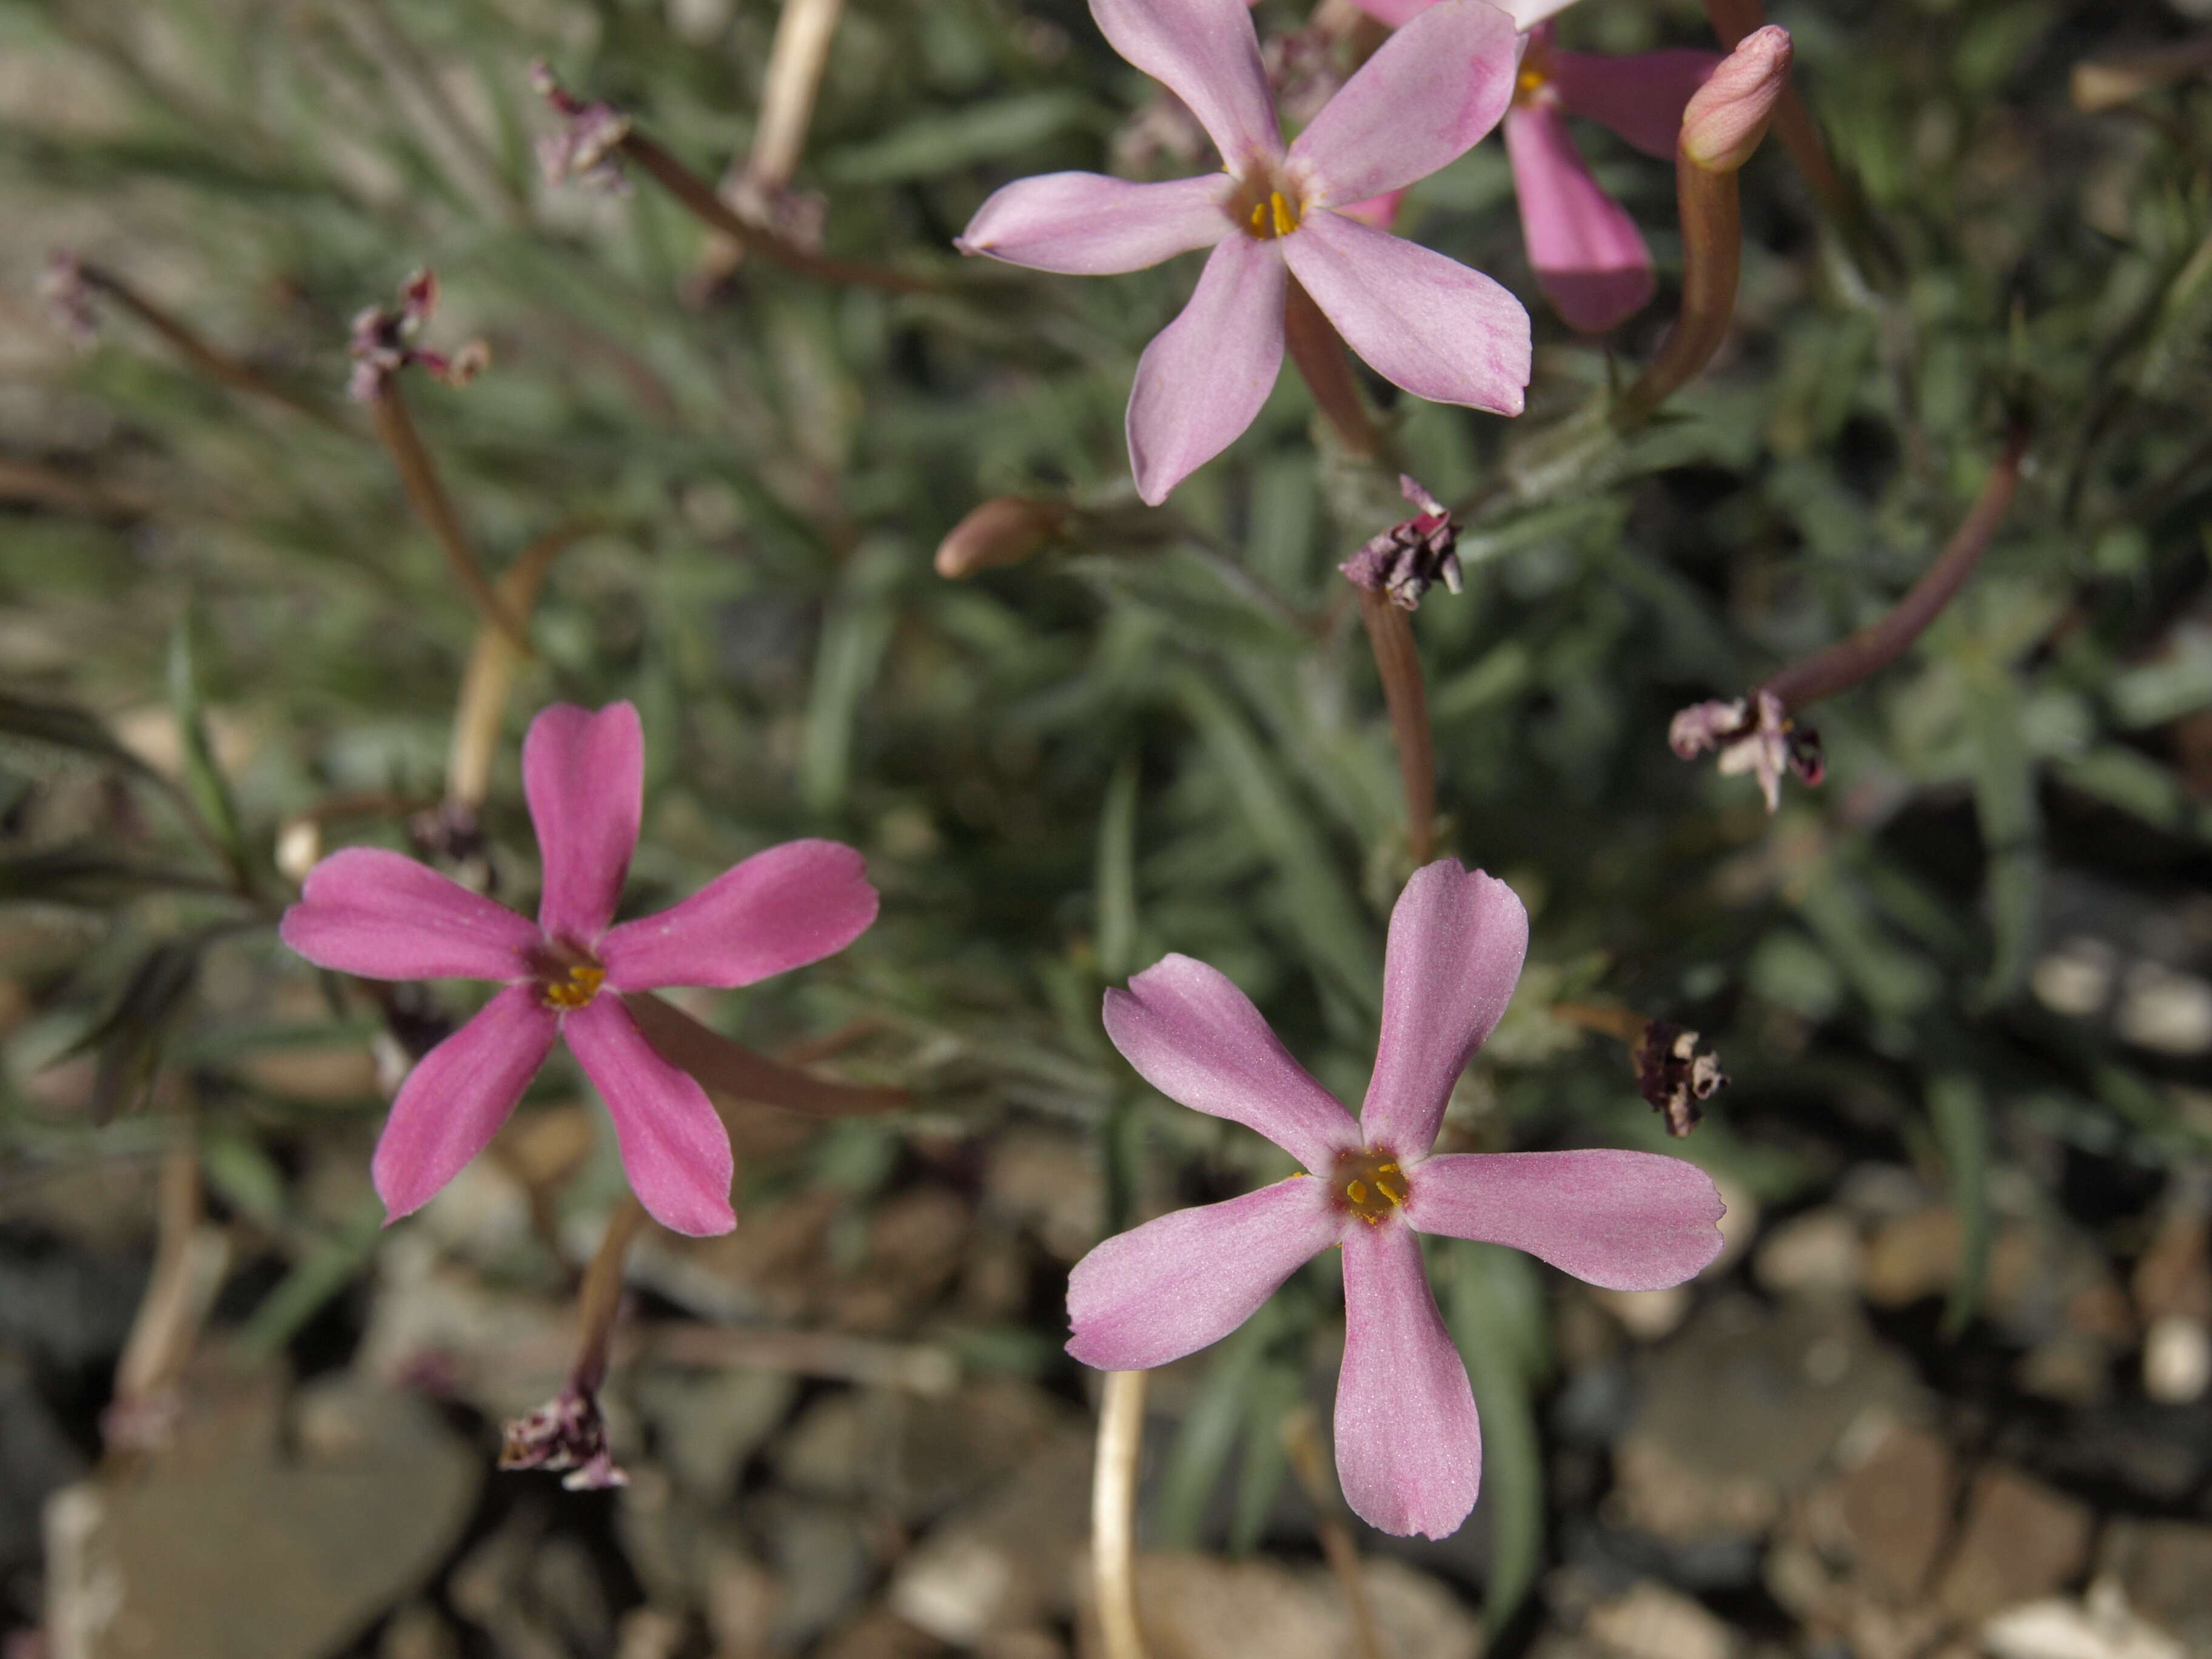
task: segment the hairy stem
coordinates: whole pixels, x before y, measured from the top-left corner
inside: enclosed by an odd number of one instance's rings
[[[1105,1659],[1146,1659],[1137,1611],[1133,1571],[1135,1491],[1143,1433],[1145,1403],[1149,1374],[1144,1370],[1111,1371],[1105,1376],[1095,1465],[1092,1510],[1093,1572]]]
[[[1709,170],[1677,154],[1678,201],[1683,234],[1684,262],[1682,294],[1677,322],[1660,349],[1616,407],[1613,419],[1623,428],[1642,424],[1674,393],[1701,372],[1723,343],[1733,319],[1741,266],[1740,195],[1735,172]]]
[[[453,575],[484,620],[501,631],[514,649],[526,658],[532,654],[526,632],[512,617],[485,576],[410,415],[396,377],[386,374],[369,406],[376,430],[392,456],[410,503],[444,551]]]
[[[1320,409],[1348,451],[1364,458],[1379,459],[1384,445],[1354,377],[1348,352],[1334,327],[1295,277],[1287,280],[1285,316],[1285,345]]]
[[[1416,866],[1427,864],[1433,855],[1437,800],[1433,738],[1427,709],[1422,671],[1408,613],[1392,602],[1384,592],[1359,589],[1361,616],[1380,673],[1395,741],[1406,804],[1408,850]]]
[[[1780,670],[1757,689],[1777,698],[1786,711],[1797,709],[1846,690],[1898,658],[1954,598],[1999,529],[2016,491],[2027,441],[2025,424],[2015,427],[1975,503],[1933,564],[1890,611],[1873,623],[1812,656]]]

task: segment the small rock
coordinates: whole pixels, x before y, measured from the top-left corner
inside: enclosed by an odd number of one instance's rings
[[[1060,1432],[1034,1453],[1008,1482],[947,1516],[902,1561],[892,1578],[888,1605],[906,1621],[954,1646],[975,1646],[992,1632],[1034,1628],[1067,1609],[1071,1575],[1087,1547],[1092,1436],[1086,1429]]]
[[[2116,1579],[2133,1608],[2182,1640],[2194,1655],[2212,1652],[2212,1595],[2206,1592],[2212,1581],[2212,1526],[2184,1521],[2123,1519],[2116,1517],[2106,1529],[2099,1564],[2099,1577]]]
[[[1823,1207],[1796,1216],[1771,1229],[1758,1244],[1753,1263],[1753,1276],[1763,1288],[1776,1295],[1839,1295],[1855,1293],[1859,1285],[1865,1252],[1856,1218],[1840,1207]]]
[[[1618,1320],[1626,1332],[1640,1341],[1655,1342],[1674,1332],[1686,1319],[1693,1301],[1687,1285],[1679,1285],[1655,1290],[1635,1291],[1594,1289],[1589,1295]]]
[[[1618,1659],[1729,1659],[1736,1646],[1734,1632],[1700,1603],[1654,1580],[1640,1580],[1624,1594],[1599,1602],[1589,1609],[1583,1624],[1583,1633]]]
[[[995,1213],[1033,1231],[1048,1252],[1062,1263],[1073,1263],[1097,1242],[1103,1228],[1102,1188],[1090,1151],[1074,1136],[1017,1131],[1000,1137],[992,1151],[985,1183],[986,1203]]]
[[[629,1379],[629,1391],[641,1415],[654,1427],[654,1452],[678,1480],[703,1500],[720,1499],[732,1489],[744,1464],[782,1422],[799,1389],[797,1377],[771,1371],[704,1370],[648,1364],[637,1366]]]
[[[1262,1559],[1232,1563],[1206,1556],[1164,1553],[1140,1556],[1136,1565],[1138,1611],[1151,1653],[1182,1659],[1335,1659],[1358,1650],[1348,1609],[1336,1580],[1323,1568],[1301,1571]],[[1426,1574],[1385,1557],[1362,1561],[1362,1575],[1370,1611],[1385,1651],[1396,1659],[1475,1659],[1482,1643],[1480,1627],[1449,1589]],[[1096,1616],[1085,1607],[1086,1633],[1091,1633]]]
[[[1869,1587],[1893,1601],[1905,1603],[1918,1596],[1948,1532],[1956,1480],[1948,1443],[1924,1431],[1900,1426],[1891,1429],[1861,1462],[1841,1476],[1838,1506],[1853,1558]]]
[[[2085,1603],[2053,1598],[2012,1608],[1990,1619],[1980,1630],[1981,1644],[1994,1659],[2190,1659],[2182,1644],[2133,1614],[2116,1584],[2103,1581],[2093,1587]]]
[[[1975,1624],[2007,1607],[2048,1595],[2079,1572],[2087,1561],[2093,1518],[2087,1508],[2008,1465],[1990,1464],[1978,1472],[1971,1485],[1960,1536],[1936,1591],[1937,1602],[1962,1623]]]

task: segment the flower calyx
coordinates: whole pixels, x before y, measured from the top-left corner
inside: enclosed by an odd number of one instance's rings
[[[568,1490],[597,1490],[628,1485],[628,1476],[614,1460],[594,1392],[572,1382],[552,1399],[524,1416],[504,1423],[499,1466],[502,1470],[541,1469],[567,1472],[562,1483]]]
[[[398,306],[371,306],[359,312],[352,321],[349,349],[354,365],[348,388],[349,396],[356,402],[371,403],[382,395],[391,377],[411,364],[452,386],[465,386],[490,364],[490,347],[482,339],[469,341],[449,356],[422,349],[416,343],[436,308],[440,288],[434,271],[419,269],[400,286]]]
[[[1729,1083],[1715,1050],[1702,1043],[1698,1031],[1662,1019],[1651,1019],[1630,1052],[1640,1094],[1663,1119],[1669,1136],[1686,1138],[1703,1119],[1703,1103]]]

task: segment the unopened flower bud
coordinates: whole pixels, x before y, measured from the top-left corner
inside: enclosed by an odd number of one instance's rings
[[[1701,1045],[1698,1032],[1663,1020],[1649,1020],[1632,1053],[1640,1094],[1663,1117],[1668,1133],[1677,1138],[1686,1137],[1703,1118],[1703,1103],[1730,1081],[1721,1069],[1717,1052]]]
[[[1431,586],[1440,582],[1455,595],[1462,590],[1462,571],[1455,553],[1457,530],[1448,510],[1410,476],[1401,475],[1401,493],[1418,509],[1415,516],[1371,538],[1339,570],[1357,586],[1388,595],[1401,610],[1413,611]]]
[[[1023,562],[1031,557],[1061,531],[1070,512],[1064,504],[1024,497],[1009,496],[989,499],[971,510],[940,543],[933,560],[938,574],[950,579],[965,579],[987,569]]]
[[[630,131],[630,118],[605,102],[586,102],[568,93],[542,59],[530,65],[531,85],[562,119],[561,131],[538,137],[534,147],[544,179],[550,185],[570,180],[611,194],[626,194],[630,186],[620,167],[620,149]]]
[[[1735,172],[1745,165],[1763,137],[1790,76],[1794,48],[1787,30],[1770,24],[1746,36],[1692,98],[1685,110],[1679,143],[1680,154],[1691,163],[1708,172]]]

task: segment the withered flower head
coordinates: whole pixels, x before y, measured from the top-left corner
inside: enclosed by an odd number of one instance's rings
[[[347,390],[354,401],[372,402],[381,394],[390,376],[412,365],[454,387],[465,386],[489,365],[489,344],[480,339],[466,343],[449,356],[421,348],[415,343],[438,306],[439,287],[434,273],[426,269],[415,272],[399,287],[398,306],[376,305],[363,308],[353,319],[349,349],[354,365]]]
[[[512,1470],[538,1468],[567,1472],[562,1485],[568,1490],[594,1490],[628,1485],[628,1476],[615,1462],[606,1439],[605,1425],[593,1394],[572,1382],[553,1399],[524,1416],[504,1424],[499,1468]]]
[[[1717,1055],[1710,1047],[1701,1047],[1698,1032],[1669,1022],[1656,1019],[1649,1021],[1632,1054],[1640,1094],[1663,1117],[1668,1134],[1679,1138],[1687,1136],[1703,1118],[1703,1103],[1730,1081],[1721,1069]]]
[[[1413,611],[1430,586],[1440,581],[1451,594],[1462,592],[1462,570],[1455,553],[1457,530],[1447,509],[1410,476],[1401,475],[1400,483],[1406,499],[1418,508],[1417,514],[1372,538],[1339,569],[1354,585],[1371,592],[1386,593],[1401,608]]]
[[[1710,701],[1680,710],[1669,723],[1669,744],[1678,757],[1686,760],[1709,750],[1717,752],[1719,771],[1729,775],[1749,772],[1756,776],[1770,812],[1778,810],[1781,776],[1786,769],[1810,786],[1819,786],[1825,775],[1825,763],[1818,732],[1791,719],[1779,698],[1762,690],[1748,700]]]
[[[571,179],[586,187],[613,194],[627,194],[631,186],[620,165],[620,147],[630,131],[630,118],[605,102],[583,100],[568,93],[542,59],[531,64],[532,86],[562,120],[560,131],[538,138],[534,146],[546,184],[552,186]]]
[[[69,250],[56,249],[50,255],[38,284],[40,296],[70,342],[82,350],[91,348],[97,337],[97,315],[92,304],[92,286],[81,258]]]

